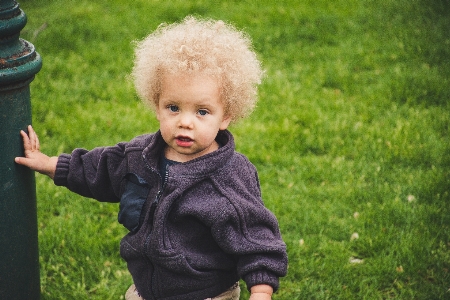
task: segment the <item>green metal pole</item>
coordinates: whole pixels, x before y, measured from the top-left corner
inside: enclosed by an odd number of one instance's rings
[[[40,69],[42,64],[40,57],[35,51],[33,45],[26,41],[19,38],[20,32],[26,23],[26,17],[15,0],[0,0],[0,299],[32,299],[40,299],[40,287],[37,218],[35,184],[34,173],[25,167],[15,164],[14,160],[15,156],[23,156],[23,147],[19,131],[26,128],[31,122],[31,109],[29,84]]]

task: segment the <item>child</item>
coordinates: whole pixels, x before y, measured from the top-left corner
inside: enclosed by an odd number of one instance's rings
[[[102,201],[120,202],[118,219],[130,232],[121,240],[120,251],[135,282],[126,294],[126,299],[164,299],[169,300],[190,299],[239,299],[239,279],[243,279],[251,293],[250,299],[271,299],[271,294],[279,288],[279,277],[285,276],[287,269],[286,247],[281,238],[276,218],[263,204],[256,169],[243,155],[235,152],[233,136],[227,129],[228,125],[249,114],[256,102],[256,90],[263,73],[248,38],[233,27],[220,21],[203,20],[187,17],[182,23],[161,26],[138,45],[133,76],[139,96],[153,108],[160,125],[159,132],[136,137],[131,142],[90,150],[76,149],[70,154],[62,154],[58,157],[49,157],[39,151],[39,140],[32,127],[28,127],[28,134],[22,131],[26,157],[16,157],[16,162],[51,177],[56,185],[65,186],[73,192]]]

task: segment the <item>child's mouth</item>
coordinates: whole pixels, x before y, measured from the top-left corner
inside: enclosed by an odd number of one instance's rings
[[[188,147],[192,145],[193,144],[193,140],[191,138],[187,137],[177,137],[176,140],[176,144],[179,146],[184,147]]]

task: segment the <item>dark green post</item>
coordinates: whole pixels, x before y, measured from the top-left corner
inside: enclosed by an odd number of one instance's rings
[[[26,23],[26,17],[15,0],[0,0],[0,299],[8,299],[19,300],[23,299],[32,300],[40,298],[40,288],[37,219],[35,185],[34,173],[25,167],[15,164],[14,160],[15,156],[23,156],[23,148],[19,131],[26,128],[31,122],[30,90],[29,85],[36,73],[40,70],[42,63],[32,44],[19,38],[20,32]]]

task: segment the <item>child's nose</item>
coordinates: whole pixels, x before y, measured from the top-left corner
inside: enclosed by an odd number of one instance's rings
[[[179,127],[181,128],[185,128],[192,129],[193,127],[193,118],[196,116],[193,116],[189,113],[181,113],[179,117]]]

